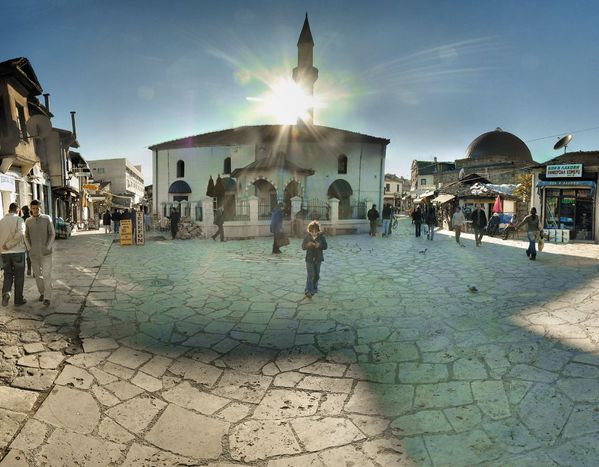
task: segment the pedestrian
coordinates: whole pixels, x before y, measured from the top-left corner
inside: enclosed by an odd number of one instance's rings
[[[30,213],[29,206],[26,205],[21,208],[21,216],[24,222],[30,217]],[[31,276],[32,274],[31,260],[29,255],[27,251],[26,253],[27,275],[27,276]]]
[[[4,272],[2,292],[2,306],[7,306],[10,300],[14,282],[14,302],[15,306],[24,305],[26,301],[23,296],[23,292],[25,275],[25,263],[26,247],[24,239],[25,233],[25,222],[18,214],[18,205],[15,203],[11,203],[7,215],[0,220],[0,240],[1,256]]]
[[[320,229],[320,224],[316,221],[312,221],[308,226],[308,232],[302,243],[302,249],[306,251],[306,255],[305,259],[307,271],[307,278],[305,292],[305,297],[310,298],[318,292],[318,283],[320,276],[320,272],[321,264],[324,260],[323,252],[328,246],[325,238]]]
[[[109,210],[107,208],[106,210],[102,217],[102,223],[104,227],[105,234],[107,234],[111,232],[111,227],[112,217]]]
[[[481,204],[476,204],[475,209],[472,214],[472,225],[474,230],[475,236],[476,246],[482,246],[482,238],[487,224],[487,220],[485,212],[481,208]]]
[[[389,232],[392,213],[392,210],[390,204],[386,204],[383,208],[382,213],[382,231],[383,229],[382,236],[384,237],[388,236]]]
[[[516,227],[516,230],[520,230],[521,226],[526,225],[527,229],[527,235],[529,242],[529,246],[526,251],[526,255],[528,256],[530,260],[536,260],[536,241],[539,235],[544,234],[540,226],[540,219],[537,215],[536,207],[532,207],[529,215],[524,218]]]
[[[420,206],[417,206],[412,215],[412,219],[415,226],[415,236],[420,238],[421,234],[422,214]]]
[[[270,228],[271,233],[273,233],[273,239],[272,254],[281,254],[280,245],[280,241],[282,237],[283,231],[283,215],[282,211],[283,203],[278,203],[272,213]]]
[[[39,299],[45,306],[49,306],[51,302],[52,292],[51,274],[52,272],[52,249],[55,238],[55,230],[50,216],[41,213],[41,204],[37,199],[30,202],[30,209],[32,216],[26,220],[25,242],[30,253],[33,272],[40,295]]]
[[[427,238],[432,241],[434,238],[435,229],[436,225],[436,211],[435,206],[431,204],[428,208],[426,213],[425,222],[428,227]]]
[[[145,231],[148,232],[151,230],[152,226],[152,217],[148,210],[147,206],[145,207],[144,208],[144,221]]]
[[[120,232],[120,226],[121,214],[119,210],[115,209],[113,214],[112,216],[112,220],[114,223],[114,232],[117,236]]]
[[[452,227],[455,233],[455,238],[457,243],[461,246],[460,240],[460,236],[463,228],[466,223],[465,217],[459,206],[456,206],[455,211],[452,217]]]
[[[224,210],[222,206],[215,211],[214,220],[214,224],[217,225],[218,230],[216,232],[212,237],[213,240],[216,241],[216,237],[220,235],[220,241],[222,242],[226,241],[224,237]]]
[[[180,215],[176,207],[172,207],[174,208],[171,208],[170,216],[166,216],[170,219],[170,227],[172,238],[174,240],[176,236],[178,231],[180,218]]]
[[[371,209],[368,211],[367,216],[370,226],[369,232],[369,236],[376,236],[377,224],[379,217],[379,213],[376,208],[376,204],[373,204]]]

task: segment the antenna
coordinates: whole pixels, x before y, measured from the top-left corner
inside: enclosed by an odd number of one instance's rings
[[[572,134],[568,134],[558,140],[558,142],[554,145],[553,149],[556,150],[561,149],[563,146],[565,155],[567,148],[568,145],[571,141],[573,137]]]
[[[36,139],[43,139],[50,135],[51,129],[52,131],[52,126],[49,118],[42,114],[38,114],[30,117],[26,124],[27,130],[30,136]]]

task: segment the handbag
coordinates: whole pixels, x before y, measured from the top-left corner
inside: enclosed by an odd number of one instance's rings
[[[538,242],[538,251],[542,251],[544,247],[544,239],[541,235],[541,237]]]

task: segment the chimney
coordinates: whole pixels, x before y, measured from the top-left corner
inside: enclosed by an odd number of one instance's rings
[[[75,116],[76,112],[75,111],[71,111],[70,114],[71,114],[72,126],[72,130],[73,136],[76,140],[77,136],[76,129]]]
[[[48,93],[44,93],[43,95],[45,103],[45,107],[48,112],[50,112],[49,99],[50,94]]]

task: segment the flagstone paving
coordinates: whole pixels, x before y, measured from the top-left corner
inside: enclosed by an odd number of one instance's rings
[[[298,240],[293,240],[281,256],[271,256],[269,238],[219,243],[204,241],[150,241],[143,247],[121,247],[103,234],[81,234],[56,244],[54,275],[56,298],[48,309],[38,302],[33,279],[26,279],[26,306],[0,308],[0,466],[81,465],[199,465],[312,466],[473,465],[595,465],[599,453],[599,245],[548,245],[533,263],[524,256],[525,242],[484,239],[483,247],[477,249],[467,233],[461,249],[449,235],[438,234],[433,242],[411,236],[411,225],[404,219],[392,237],[331,236],[317,296],[304,299],[305,267]]]

